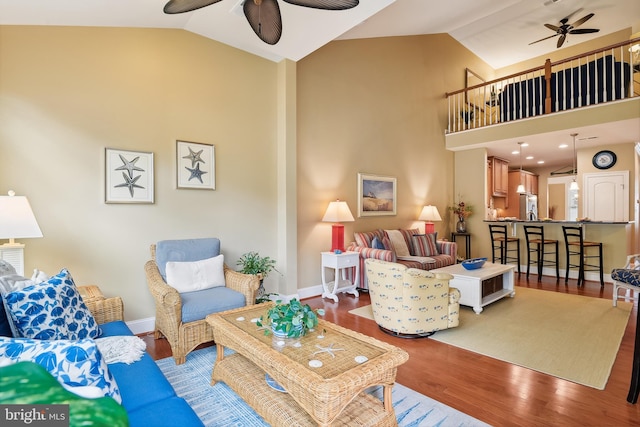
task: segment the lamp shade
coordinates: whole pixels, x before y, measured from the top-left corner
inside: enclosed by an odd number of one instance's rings
[[[425,221],[425,234],[434,233],[435,229],[433,221],[442,221],[439,213],[436,207],[431,205],[424,206],[418,219],[419,220]]]
[[[324,222],[331,222],[335,223],[348,222],[353,222],[354,218],[346,202],[344,201],[337,200],[330,203],[328,207],[322,220]]]
[[[430,222],[437,221],[442,221],[442,219],[436,207],[432,205],[426,205],[428,206],[424,206],[422,210],[418,219],[418,220]]]
[[[0,239],[10,239],[10,243],[14,243],[14,238],[35,238],[43,236],[27,198],[23,196],[18,196],[11,195],[7,196],[0,196]]]

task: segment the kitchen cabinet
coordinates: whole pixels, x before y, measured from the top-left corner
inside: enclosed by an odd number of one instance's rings
[[[509,177],[510,188],[516,189],[521,182],[524,185],[525,193],[531,194],[538,195],[538,175],[531,172],[518,170],[516,171],[512,171],[508,173]]]
[[[519,210],[520,206],[519,201],[520,195],[517,191],[517,187],[521,182],[525,188],[525,193],[537,195],[538,193],[538,175],[532,173],[532,172],[516,170],[508,173],[509,187],[507,199],[508,203],[505,210],[503,212],[503,216],[508,217],[512,217],[522,219],[526,218],[519,218],[520,214]]]
[[[489,193],[494,197],[507,197],[508,193],[508,182],[509,176],[508,165],[509,161],[496,157],[489,157],[488,160],[489,164],[490,176],[489,184],[491,187]]]

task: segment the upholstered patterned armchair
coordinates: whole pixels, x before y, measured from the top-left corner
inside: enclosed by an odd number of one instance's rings
[[[459,320],[459,305],[460,293],[458,289],[449,287],[449,281],[454,277],[449,274],[443,273],[436,273],[407,267],[401,264],[372,259],[365,259],[365,266],[369,284],[369,291],[374,319],[382,331],[403,338],[417,338],[431,335],[437,331],[458,326]]]
[[[255,293],[260,285],[258,276],[239,273],[223,264],[224,285],[185,292],[183,287],[180,291],[167,283],[167,263],[188,263],[212,259],[220,254],[220,241],[216,238],[203,238],[201,239],[171,240],[160,241],[150,247],[152,259],[146,262],[145,269],[148,286],[155,301],[156,311],[154,336],[157,340],[162,336],[166,337],[171,347],[176,364],[181,364],[185,362],[187,354],[199,345],[214,340],[213,333],[205,318],[209,314],[255,304]]]

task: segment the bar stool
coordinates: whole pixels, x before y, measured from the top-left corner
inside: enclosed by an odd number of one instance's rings
[[[534,260],[537,264],[538,282],[541,282],[542,272],[544,265],[555,265],[557,281],[560,278],[559,271],[558,240],[549,239],[545,239],[544,234],[544,226],[539,226],[525,225],[524,227],[527,249],[527,270],[526,277],[529,278],[532,252],[536,254],[536,259]],[[555,255],[555,260],[545,258],[545,255]],[[544,249],[548,246],[553,246],[553,250],[547,251]]]
[[[520,239],[517,237],[509,237],[507,233],[507,226],[503,225],[489,224],[489,228],[492,242],[492,262],[495,262],[497,258],[500,259],[500,264],[505,264],[509,261],[514,261],[516,262],[518,274],[521,274],[520,263]],[[516,257],[509,254],[514,252],[516,252]],[[513,246],[515,242],[515,248],[509,248],[509,245]],[[499,251],[499,257],[496,256],[496,251]]]
[[[603,260],[603,248],[601,242],[593,242],[584,240],[582,227],[562,226],[565,241],[566,253],[566,268],[565,285],[568,281],[570,268],[578,268],[578,281],[577,286],[583,285],[585,280],[584,275],[585,271],[599,271],[601,287],[604,287]],[[591,254],[587,252],[592,248],[598,248],[598,254]],[[579,257],[578,264],[572,263],[571,257]],[[598,258],[598,264],[592,264],[592,258]]]

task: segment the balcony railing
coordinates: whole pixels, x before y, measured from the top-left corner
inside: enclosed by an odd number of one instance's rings
[[[640,37],[631,40],[554,62],[547,59],[544,65],[446,94],[448,102],[448,133],[463,131],[526,118],[640,96]]]

